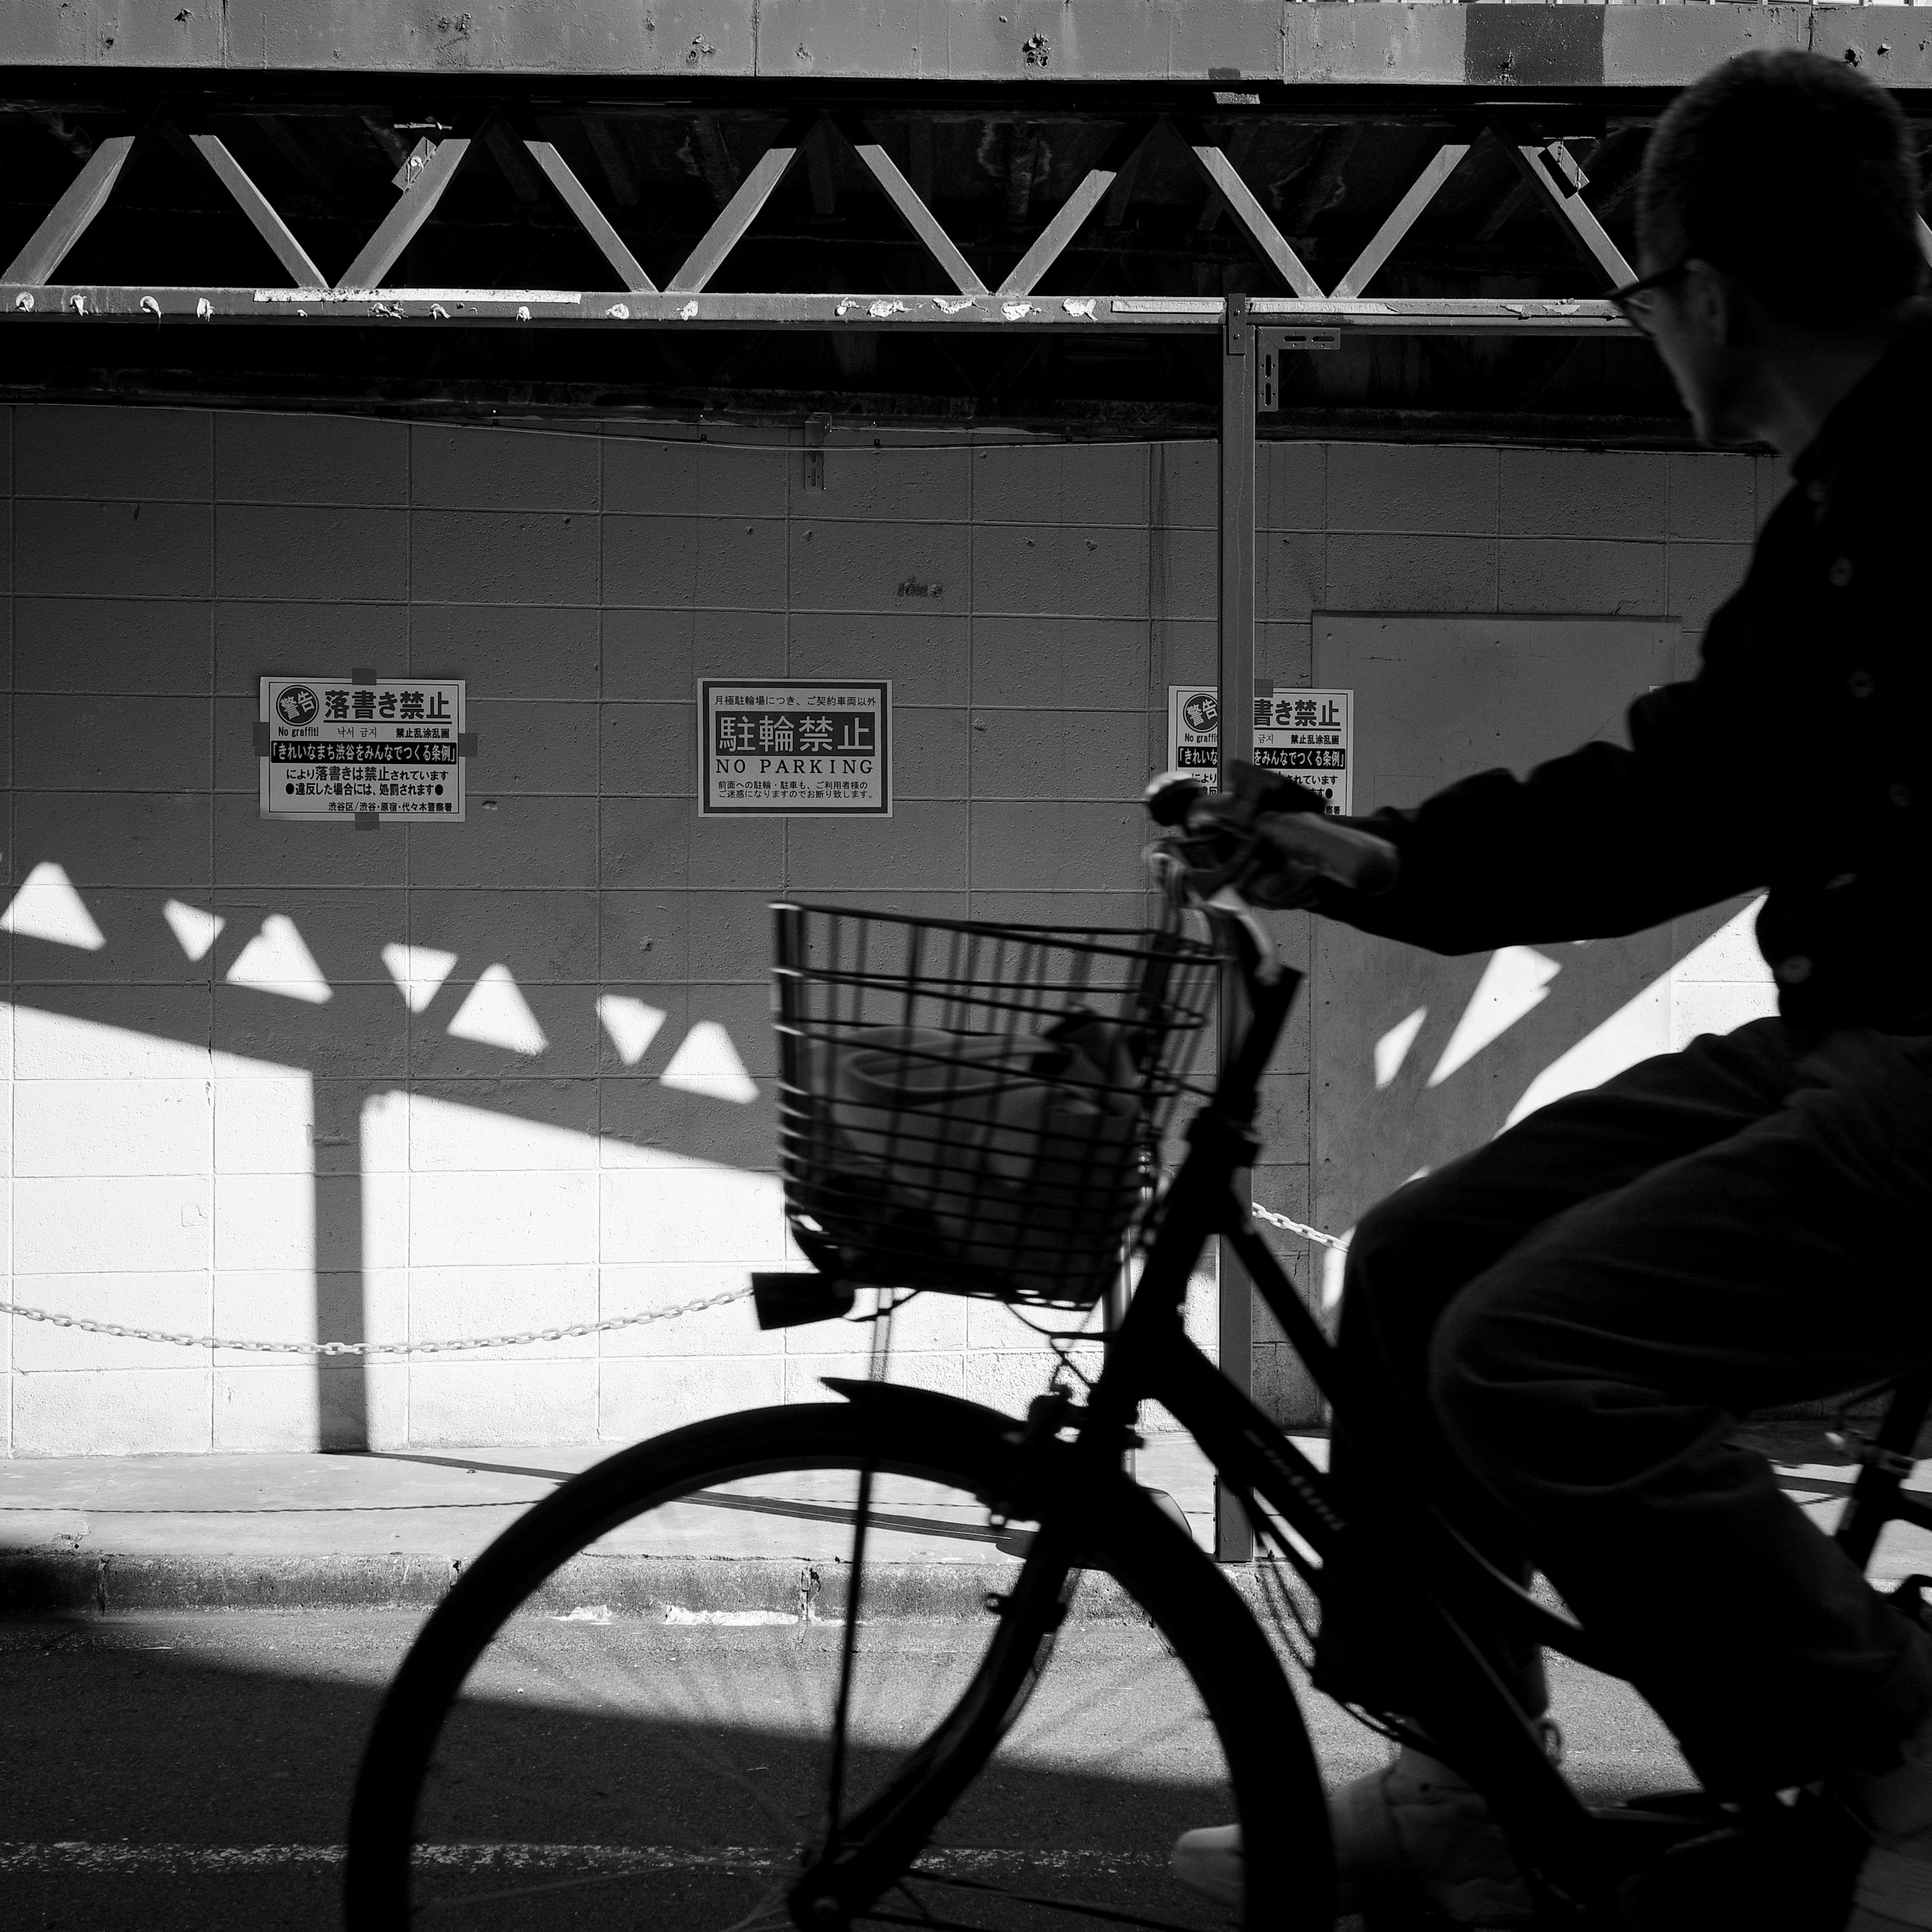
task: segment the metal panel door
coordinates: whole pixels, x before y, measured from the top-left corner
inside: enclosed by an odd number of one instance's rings
[[[1436,1167],[1495,1135],[1522,1103],[1550,1097],[1552,1084],[1585,1084],[1672,1041],[1669,969],[1737,911],[1736,902],[1624,939],[1508,947],[1497,952],[1447,958],[1319,920],[1314,934],[1312,1218],[1316,1226],[1342,1233],[1374,1202],[1420,1171]],[[1414,802],[1461,776],[1502,765],[1519,772],[1592,738],[1623,739],[1623,712],[1634,696],[1672,677],[1679,627],[1676,620],[1578,617],[1316,615],[1315,682],[1355,691],[1357,812]],[[1324,1298],[1339,1292],[1339,1267],[1330,1266]]]

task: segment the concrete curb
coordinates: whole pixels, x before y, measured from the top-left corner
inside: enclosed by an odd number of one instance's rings
[[[462,1574],[464,1559],[440,1555],[400,1553],[262,1557],[125,1556],[18,1551],[0,1557],[0,1616],[96,1616],[154,1612],[434,1608]],[[579,1557],[556,1573],[535,1599],[535,1608],[548,1615],[599,1621],[603,1616],[674,1622],[806,1622],[843,1618],[847,1572],[842,1564],[796,1558],[616,1556]],[[983,1616],[988,1596],[1010,1587],[1018,1564],[998,1561],[890,1564],[869,1572],[867,1616],[955,1622]],[[1140,1613],[1112,1579],[1091,1576],[1082,1585],[1070,1613],[1082,1620],[1139,1619]]]
[[[447,1592],[461,1570],[460,1560],[440,1556],[389,1554],[260,1558],[185,1556],[170,1557],[62,1552],[9,1552],[0,1558],[0,1616],[100,1614],[152,1611],[432,1607]]]

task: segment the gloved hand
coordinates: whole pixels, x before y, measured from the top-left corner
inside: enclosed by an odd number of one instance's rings
[[[1364,893],[1380,892],[1394,884],[1400,856],[1391,842],[1324,815],[1325,802],[1319,794],[1282,776],[1238,764],[1232,772],[1234,790],[1201,796],[1187,812],[1188,831],[1200,837],[1258,836],[1269,861],[1241,883],[1241,890],[1254,904],[1288,909],[1310,904],[1324,882]]]
[[[1279,870],[1272,868],[1256,882],[1256,895],[1264,904],[1286,907],[1307,903],[1320,884],[1329,881],[1366,896],[1386,891],[1394,884],[1400,868],[1399,854],[1390,842],[1328,817],[1296,812],[1262,814],[1256,823],[1262,838],[1281,855]]]

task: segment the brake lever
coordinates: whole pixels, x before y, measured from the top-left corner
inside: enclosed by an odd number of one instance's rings
[[[1241,928],[1252,953],[1251,971],[1256,983],[1267,987],[1279,983],[1286,970],[1271,934],[1239,888],[1257,868],[1258,838],[1250,836],[1230,860],[1216,867],[1202,868],[1189,864],[1183,848],[1191,842],[1172,838],[1157,842],[1146,854],[1170,902],[1179,907],[1192,907],[1210,916],[1232,920]]]
[[[1216,832],[1190,834],[1187,826],[1192,809],[1205,794],[1192,773],[1174,770],[1160,775],[1148,787],[1144,799],[1150,816],[1168,831],[1151,850],[1160,854],[1170,897],[1235,921],[1245,934],[1253,958],[1250,969],[1256,983],[1267,987],[1278,984],[1286,969],[1271,934],[1239,889],[1264,868],[1266,842],[1257,827],[1255,790],[1265,776],[1249,766],[1237,766],[1237,810]],[[1230,838],[1238,841],[1232,853],[1220,856]],[[1220,862],[1192,863],[1196,854]]]
[[[1250,969],[1256,982],[1265,987],[1279,984],[1286,969],[1272,935],[1254,910],[1232,885],[1220,886],[1204,904],[1209,910],[1234,918],[1243,929],[1255,952],[1255,960]]]

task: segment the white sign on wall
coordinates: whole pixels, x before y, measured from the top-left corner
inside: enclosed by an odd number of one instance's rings
[[[1348,814],[1352,810],[1352,691],[1276,687],[1270,697],[1254,698],[1253,763],[1262,769],[1284,774],[1323,796],[1330,815]],[[1219,734],[1216,688],[1211,686],[1170,686],[1168,768],[1190,772],[1210,790],[1219,783]]]
[[[364,680],[335,677],[264,676],[261,680],[261,811],[264,818],[352,821],[357,817],[460,822],[464,819],[464,681]]]
[[[842,814],[889,816],[892,814],[890,686],[889,681],[795,683],[706,679],[700,686],[701,814]]]

